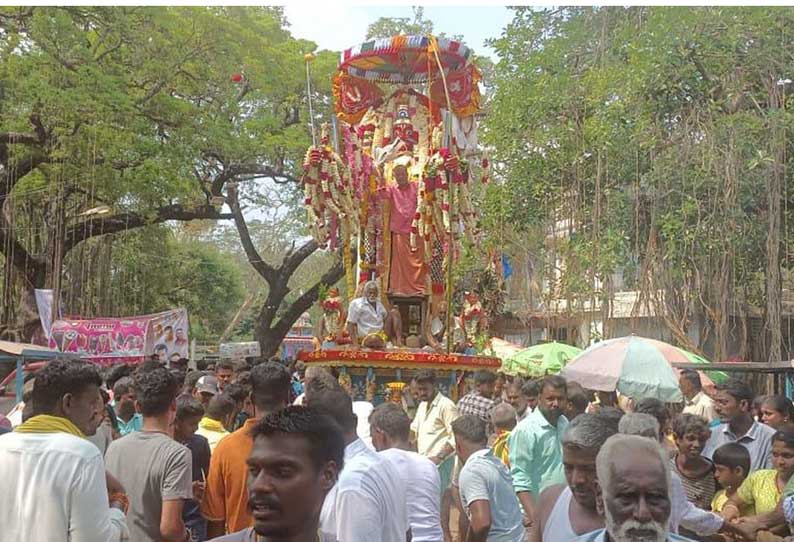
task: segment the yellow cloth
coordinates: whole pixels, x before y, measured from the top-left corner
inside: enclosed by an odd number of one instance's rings
[[[44,414],[46,415],[37,415],[32,417],[16,428],[15,431],[22,433],[53,433],[62,432],[85,438],[84,433],[67,418]]]
[[[725,505],[728,501],[729,497],[724,488],[715,494],[711,503],[711,510],[718,513],[721,513]],[[740,512],[740,517],[756,516],[754,507],[749,505],[744,505]]]
[[[782,493],[778,488],[777,483],[777,470],[771,469],[765,469],[752,472],[737,490],[737,495],[745,504],[754,506],[756,514],[765,514],[775,510]]]
[[[230,434],[223,426],[221,422],[205,416],[200,421],[196,434],[205,437],[208,441],[211,452],[214,452],[217,445],[223,438]]]
[[[451,425],[458,416],[457,406],[449,399],[438,392],[429,404],[425,401],[420,403],[411,426],[411,430],[416,439],[418,453],[427,457],[438,456],[447,444],[454,451],[455,443]]]
[[[511,431],[499,431],[492,446],[492,451],[493,455],[500,459],[508,468],[510,467],[509,454],[509,438],[511,434]]]
[[[377,331],[369,333],[363,338],[361,342],[363,343],[372,338],[380,338],[384,342],[388,342],[388,335],[382,330]]]

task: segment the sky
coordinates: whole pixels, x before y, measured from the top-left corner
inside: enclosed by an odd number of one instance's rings
[[[355,5],[341,4],[330,1],[310,5],[302,4],[288,4],[285,8],[285,14],[290,24],[290,30],[293,36],[314,41],[320,49],[341,51],[365,40],[367,26],[381,17],[406,17],[413,20],[413,11],[409,5],[390,6],[386,5]],[[512,18],[512,12],[504,6],[499,5],[477,6],[472,5],[460,6],[436,6],[424,6],[424,17],[434,22],[434,33],[444,32],[449,35],[461,34],[465,43],[477,54],[490,56],[496,62],[496,57],[492,50],[484,45],[485,39],[498,37]]]

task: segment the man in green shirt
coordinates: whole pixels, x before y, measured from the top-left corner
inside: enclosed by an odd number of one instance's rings
[[[547,376],[542,380],[538,407],[513,430],[509,443],[509,456],[514,487],[525,514],[525,526],[530,526],[534,519],[535,500],[542,490],[551,485],[565,483],[560,438],[569,422],[562,413],[567,403],[567,387],[565,379],[558,376]]]

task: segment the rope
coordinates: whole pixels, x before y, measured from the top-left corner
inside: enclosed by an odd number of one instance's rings
[[[317,146],[316,133],[314,119],[313,106],[311,84],[311,76],[310,65],[311,61],[306,58],[306,68],[307,90],[307,97],[309,110],[312,144],[315,148]]]
[[[449,190],[449,202],[450,224],[448,238],[447,285],[446,284],[447,313],[446,317],[447,341],[446,348],[449,355],[452,351],[454,334],[452,301],[453,295],[453,270],[454,252],[453,248],[454,234],[454,230],[452,221],[454,202],[454,188],[449,177],[449,173],[445,173]],[[449,149],[451,145],[450,119],[452,114],[452,108],[444,70],[438,54],[438,45],[435,37],[430,35],[428,41],[428,50],[432,52],[439,70],[444,91],[447,106],[447,110],[444,121],[445,145]]]

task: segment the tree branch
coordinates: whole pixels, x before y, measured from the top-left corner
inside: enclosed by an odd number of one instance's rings
[[[251,175],[257,177],[267,177],[272,179],[278,183],[284,183],[289,182],[300,183],[301,180],[289,174],[269,166],[255,163],[244,163],[242,164],[231,164],[226,167],[221,175],[217,176],[213,182],[210,190],[213,195],[220,194],[225,183],[243,175]],[[220,157],[215,156],[220,162],[224,162]],[[283,179],[281,182],[277,179]]]
[[[235,184],[229,184],[227,192],[227,203],[231,209],[235,224],[243,247],[249,262],[254,268],[268,283],[272,290],[277,278],[277,273],[275,269],[262,259],[252,240],[239,203],[237,188]]]
[[[38,138],[38,143],[42,145],[46,143],[49,138],[50,134],[44,126],[38,113],[32,113],[29,117],[29,119],[34,128],[34,132],[35,132]]]
[[[50,162],[49,156],[41,152],[33,152],[19,161],[13,168],[5,167],[5,175],[0,176],[0,199],[4,199],[10,194],[17,182],[41,165]]]
[[[283,259],[283,262],[280,267],[279,270],[287,276],[291,276],[295,271],[303,262],[307,258],[316,251],[319,246],[315,240],[311,239],[300,247],[294,252],[294,246],[288,250]]]
[[[338,257],[335,262],[323,275],[316,284],[302,294],[298,299],[294,301],[278,320],[272,330],[277,337],[281,334],[286,335],[293,323],[316,302],[319,297],[321,287],[325,287],[333,285],[343,277],[345,272],[342,258]],[[353,261],[357,257],[353,254]]]
[[[245,79],[242,86],[239,91],[235,99],[237,103],[241,102],[246,95],[250,92],[251,88],[249,81]]]
[[[39,287],[43,285],[40,280],[46,272],[46,262],[40,258],[32,256],[21,243],[10,234],[11,227],[4,220],[2,226],[0,226],[0,247],[6,247],[10,245],[10,254],[3,254],[7,262],[11,262],[17,270],[22,271],[25,278],[31,287]],[[8,268],[5,273],[11,272]]]
[[[171,220],[178,221],[189,221],[199,219],[232,219],[233,215],[221,213],[209,204],[192,207],[187,207],[180,204],[171,204],[159,208],[149,215],[137,213],[120,213],[108,216],[98,215],[87,217],[80,221],[67,227],[64,239],[64,254],[86,239],[102,235],[115,233],[161,223]]]
[[[6,133],[0,133],[0,144],[12,144],[35,145],[40,143],[38,135],[31,133],[8,132]]]

